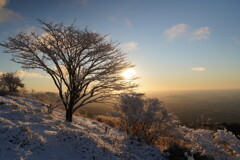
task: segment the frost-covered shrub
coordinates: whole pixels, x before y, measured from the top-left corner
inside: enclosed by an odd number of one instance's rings
[[[236,138],[236,136],[231,132],[226,131],[228,130],[217,130],[213,135],[215,145],[220,149],[222,150],[229,155],[234,156],[238,156],[240,159],[240,140]]]
[[[115,107],[116,113],[115,115],[120,118],[120,128],[125,131],[128,135],[132,136],[137,137],[149,144],[154,144],[158,140],[160,136],[174,136],[177,132],[178,127],[177,126],[178,122],[173,114],[169,113],[162,102],[155,98],[147,98],[142,94],[132,93],[130,94],[123,94],[120,96],[120,100],[119,104]]]
[[[233,159],[240,159],[240,142],[236,137],[234,134],[225,130],[220,130],[214,131],[202,129],[195,129],[197,130],[186,128],[188,127],[182,127],[182,128],[185,133],[185,139],[189,144],[189,149],[190,147],[193,154],[194,155],[199,154],[199,152],[201,156],[205,156],[212,157],[215,159],[224,159],[228,160]]]
[[[0,76],[0,95],[18,95],[18,94],[20,90],[20,88],[24,88],[24,84],[23,84],[21,79],[18,76],[17,77],[15,73],[5,73]]]

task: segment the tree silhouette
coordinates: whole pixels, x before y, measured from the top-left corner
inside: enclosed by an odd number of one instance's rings
[[[126,60],[126,53],[121,52],[121,50],[117,48],[116,42],[108,41],[106,37],[108,35],[102,35],[96,32],[90,31],[87,29],[81,30],[74,26],[74,24],[66,26],[61,23],[46,22],[38,19],[44,32],[43,34],[38,34],[33,32],[30,34],[24,33],[20,33],[14,36],[8,38],[7,42],[0,43],[0,45],[6,48],[5,53],[12,53],[12,61],[22,64],[22,68],[27,69],[39,69],[43,70],[49,74],[53,80],[58,90],[66,111],[66,121],[72,121],[72,115],[77,109],[89,103],[98,102],[102,102],[108,98],[112,97],[121,91],[135,88],[137,85],[132,82],[124,80],[121,75],[121,73],[128,68],[134,67],[135,66]]]

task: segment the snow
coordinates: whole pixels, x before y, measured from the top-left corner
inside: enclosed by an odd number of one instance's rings
[[[143,159],[160,160],[165,159],[162,155],[159,150],[153,147],[137,141],[128,137],[122,132],[107,125],[81,117],[73,116],[74,121],[73,123],[65,122],[64,117],[64,111],[56,110],[50,115],[47,112],[47,107],[41,103],[27,98],[9,96],[5,97],[0,96],[0,159],[9,160],[39,160],[45,159],[58,160],[63,160],[67,159],[76,160],[85,160],[92,159],[103,160],[126,159],[134,159],[139,160]]]
[[[0,160],[54,160],[64,160],[68,159],[75,160],[114,160],[118,159],[125,160],[143,160],[147,159],[154,160],[163,160],[165,159],[158,149],[147,145],[134,139],[129,138],[126,134],[105,124],[95,121],[75,116],[73,118],[74,122],[72,123],[66,122],[64,118],[64,111],[55,109],[52,114],[48,114],[48,108],[44,104],[27,98],[10,96],[6,97],[0,96]],[[191,129],[184,126],[179,126],[179,131],[183,134],[184,141],[190,149],[192,154],[199,153],[202,155],[208,155],[217,160],[225,159],[234,160],[240,159],[240,141],[232,133],[225,130],[221,130],[215,131],[203,129]],[[194,159],[191,155],[188,159]]]
[[[240,158],[240,142],[233,133],[229,132],[226,130],[219,130],[215,131],[203,129],[190,129],[186,127],[182,127],[182,128],[185,133],[185,141],[189,143],[189,145],[193,145],[189,148],[192,148],[192,153],[196,153],[199,152],[203,155],[208,155],[212,157],[217,160],[239,160]]]

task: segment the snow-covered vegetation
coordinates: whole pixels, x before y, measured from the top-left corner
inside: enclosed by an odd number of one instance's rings
[[[225,130],[218,130],[216,131],[204,129],[191,129],[180,125],[176,118],[173,114],[169,113],[162,102],[155,98],[147,98],[142,94],[138,94],[134,93],[132,94],[122,94],[120,97],[120,101],[116,108],[117,114],[115,114],[119,119],[119,128],[124,130],[127,134],[131,136],[135,136],[140,139],[149,144],[151,144],[158,148],[167,155],[167,157],[176,157],[179,155],[170,155],[175,153],[169,152],[174,149],[178,152],[183,152],[182,157],[188,158],[203,159],[240,159],[240,142],[234,134]]]
[[[24,88],[24,84],[23,84],[21,79],[14,73],[2,73],[4,74],[0,74],[0,95],[17,95],[20,91],[20,90]]]
[[[29,159],[54,159],[58,160],[63,159],[79,159],[83,160],[96,159],[112,160],[117,159],[164,159],[164,158],[158,149],[152,146],[147,145],[130,138],[125,134],[107,125],[80,117],[74,117],[75,121],[71,123],[65,121],[63,112],[57,109],[51,114],[47,114],[47,107],[36,101],[27,98],[15,97],[0,97],[0,159],[8,160]]]
[[[116,114],[120,119],[120,128],[126,131],[128,135],[133,136],[139,137],[144,141],[149,144],[153,144],[157,142],[161,136],[178,136],[175,134],[179,133],[178,129],[178,122],[176,118],[173,114],[169,113],[164,104],[155,98],[150,98],[144,97],[144,94],[131,93],[133,94],[122,94],[120,97],[120,101],[116,107]]]
[[[220,130],[214,131],[202,129],[195,129],[197,130],[186,128],[188,127],[182,127],[182,130],[185,135],[184,137],[187,144],[193,154],[200,153],[207,156],[211,157],[217,160],[229,160],[236,159],[234,160],[240,159],[240,143],[239,139],[236,138],[236,136],[226,130]]]
[[[28,159],[26,160],[43,159],[79,159],[83,160],[94,159],[100,159],[108,160],[121,159],[125,160],[132,159],[146,159],[155,160],[180,158],[187,159],[200,159],[235,160],[240,159],[240,141],[232,133],[225,130],[219,130],[215,131],[203,129],[191,129],[184,126],[177,125],[175,117],[167,111],[163,105],[158,100],[146,98],[142,99],[142,95],[134,95],[130,96],[125,95],[119,105],[128,110],[137,105],[142,104],[142,108],[136,109],[133,113],[132,118],[139,122],[144,122],[137,119],[143,119],[148,127],[141,129],[136,136],[145,136],[143,132],[149,133],[155,133],[155,130],[160,129],[153,125],[158,116],[165,116],[167,120],[159,122],[164,129],[158,131],[159,142],[149,145],[148,146],[142,137],[137,138],[132,135],[125,133],[130,132],[131,127],[127,130],[122,129],[121,131],[108,125],[81,117],[74,117],[74,123],[66,122],[64,118],[64,112],[58,108],[54,110],[52,114],[48,114],[48,107],[37,101],[27,98],[8,96],[4,97],[0,97],[0,159],[9,160]],[[167,149],[164,145],[164,140],[169,144]],[[123,120],[123,113],[119,112],[121,116],[119,120]],[[111,122],[111,118],[107,119],[105,116],[105,121]],[[178,138],[173,136],[178,134]],[[173,124],[173,127],[167,124]]]

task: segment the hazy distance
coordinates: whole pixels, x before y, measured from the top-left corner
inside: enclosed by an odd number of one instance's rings
[[[158,92],[154,92],[146,94],[146,96],[151,97],[155,97],[160,99],[170,111],[177,115],[183,124],[202,123],[240,123],[240,90],[199,90],[197,91],[178,91]],[[112,111],[112,106],[105,104],[93,104],[83,108],[89,112],[93,114],[105,114]]]

